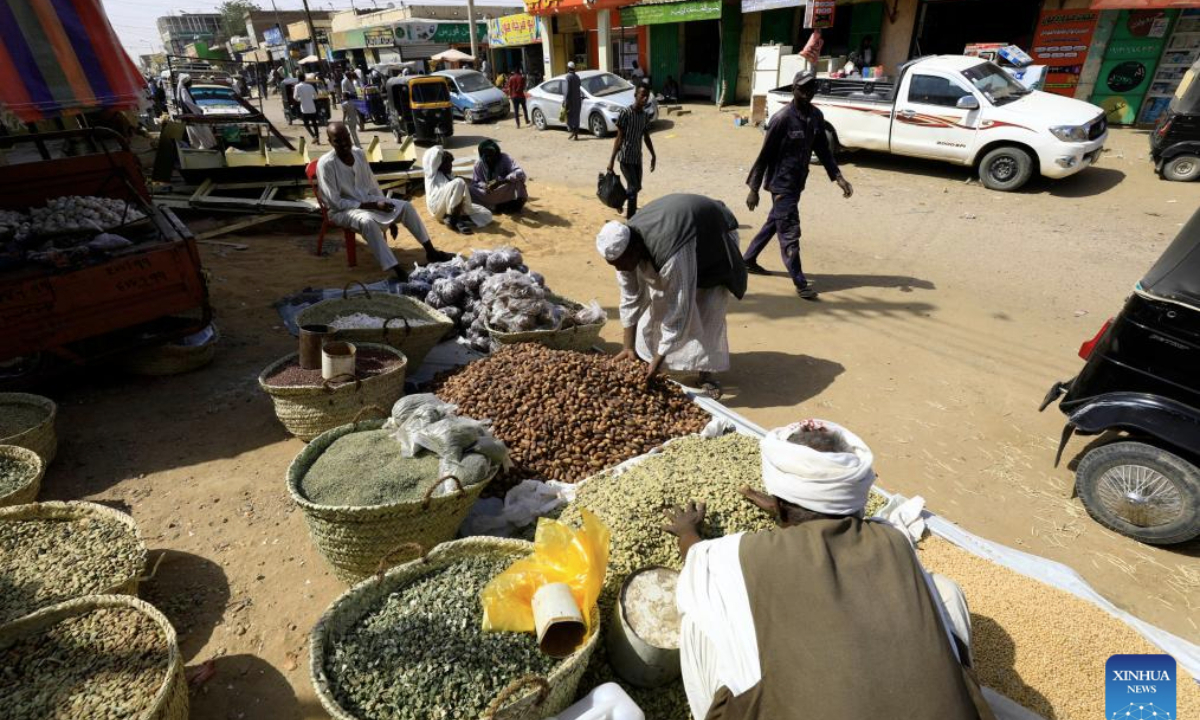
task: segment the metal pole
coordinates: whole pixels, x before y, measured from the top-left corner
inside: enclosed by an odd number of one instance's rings
[[[477,30],[475,22],[475,17],[474,0],[467,0],[467,8],[470,43],[470,53],[474,59],[476,70],[481,67],[478,55],[477,36]]]
[[[275,0],[272,0],[272,6],[275,16],[276,23],[275,24],[276,28],[280,31],[281,37],[283,29],[279,12]],[[287,47],[285,42],[284,47],[284,63],[288,71],[289,76],[292,70],[292,65],[290,61],[290,55],[287,51]],[[268,61],[270,59],[270,53],[269,46],[267,46]]]

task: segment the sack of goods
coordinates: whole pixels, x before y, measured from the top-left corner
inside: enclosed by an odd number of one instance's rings
[[[810,419],[769,431],[761,441],[763,483],[770,494],[813,511],[833,515],[859,514],[865,505],[874,480],[872,452],[860,438],[841,426],[828,421]]]
[[[597,196],[607,206],[614,209],[619,209],[623,207],[628,197],[627,193],[621,181],[620,177],[613,172],[607,172],[599,175],[598,179]]]

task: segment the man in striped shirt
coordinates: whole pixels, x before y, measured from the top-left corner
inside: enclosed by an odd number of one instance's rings
[[[649,96],[649,87],[641,83],[635,90],[634,104],[621,110],[616,122],[617,132],[607,172],[613,172],[614,163],[618,161],[627,186],[626,218],[632,218],[637,210],[637,197],[642,185],[643,164],[641,147],[644,142],[651,156],[650,169],[652,173],[656,168],[656,154],[648,130],[651,118],[646,109]]]

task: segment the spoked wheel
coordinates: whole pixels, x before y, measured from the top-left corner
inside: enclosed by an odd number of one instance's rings
[[[1099,523],[1113,530],[1148,544],[1172,544],[1184,542],[1200,535],[1200,469],[1178,455],[1146,443],[1125,441],[1102,446],[1090,452],[1080,461],[1075,477],[1080,498],[1090,515]]]

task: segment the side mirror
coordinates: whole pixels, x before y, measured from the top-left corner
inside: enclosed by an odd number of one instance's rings
[[[956,104],[957,109],[975,110],[980,108],[980,102],[972,95],[966,95],[961,97],[960,97]]]

